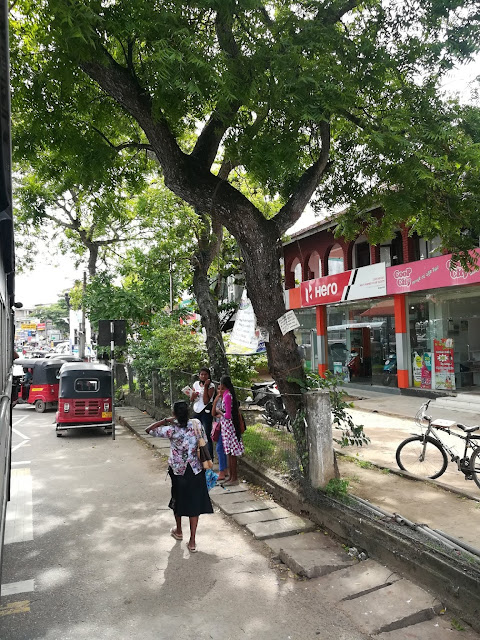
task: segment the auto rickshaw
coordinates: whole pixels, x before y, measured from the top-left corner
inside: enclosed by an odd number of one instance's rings
[[[59,387],[59,372],[64,362],[60,359],[54,360],[39,358],[19,358],[14,361],[14,375],[17,370],[19,374],[16,378],[18,393],[16,404],[33,404],[36,411],[42,414],[48,408],[56,407],[58,399]]]
[[[57,437],[61,436],[64,430],[88,427],[100,427],[110,434],[114,429],[112,393],[112,373],[108,365],[92,363],[77,363],[69,362],[64,363],[60,371],[60,380],[58,409],[56,415],[56,431]]]

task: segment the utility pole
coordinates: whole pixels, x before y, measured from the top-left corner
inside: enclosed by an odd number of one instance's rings
[[[79,358],[84,359],[85,355],[86,332],[85,319],[85,310],[84,299],[86,292],[86,273],[84,270],[83,275],[83,292],[82,297],[81,318],[79,332]]]

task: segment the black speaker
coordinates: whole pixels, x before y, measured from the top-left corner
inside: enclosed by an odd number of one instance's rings
[[[100,346],[110,346],[112,338],[111,331],[111,320],[100,320],[99,325],[97,345]],[[115,346],[126,346],[126,320],[113,320],[114,327],[113,338]]]
[[[98,338],[97,342],[98,346],[110,346],[111,342],[110,320],[100,320],[99,323]]]
[[[114,340],[115,346],[126,346],[126,320],[114,320]]]

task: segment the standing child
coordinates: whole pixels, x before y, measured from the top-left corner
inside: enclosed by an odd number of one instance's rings
[[[213,396],[215,392],[215,386],[211,381],[210,370],[204,366],[199,373],[199,380],[193,384],[193,393],[190,400],[193,402],[194,417],[200,420],[207,436],[208,446],[212,460],[214,459],[213,448],[213,443],[211,439],[212,419],[212,408]]]
[[[244,453],[244,446],[241,439],[239,415],[239,407],[234,388],[229,376],[223,376],[220,381],[219,391],[222,393],[222,399],[217,405],[216,412],[220,415],[221,429],[224,450],[228,457],[228,465],[230,473],[230,477],[229,481],[225,482],[223,486],[233,486],[239,484],[237,466],[237,457]]]

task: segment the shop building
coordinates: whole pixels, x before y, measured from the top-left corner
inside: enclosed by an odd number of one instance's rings
[[[414,388],[450,392],[480,390],[480,271],[466,272],[459,266],[451,268],[451,255],[440,254],[438,241],[429,242],[415,235],[410,236],[406,228],[398,229],[392,242],[379,246],[371,246],[363,235],[350,243],[334,236],[335,220],[330,220],[301,231],[284,244],[285,292],[287,308],[294,310],[301,325],[295,335],[303,350],[307,366],[323,375],[328,370],[340,374],[345,381],[368,385],[393,386],[403,389]]]

